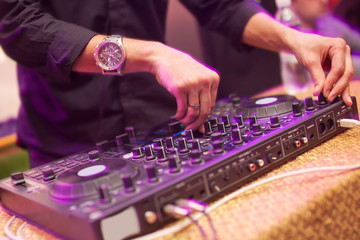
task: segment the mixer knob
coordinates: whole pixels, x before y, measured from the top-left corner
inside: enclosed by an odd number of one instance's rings
[[[252,128],[253,132],[253,135],[258,136],[262,135],[263,133],[263,131],[260,124],[253,124],[253,130]]]
[[[47,182],[50,181],[54,180],[56,176],[54,170],[50,167],[46,167],[42,169],[41,169],[43,176],[43,180]]]
[[[101,184],[98,190],[100,201],[104,204],[111,203],[112,199],[110,192],[109,187],[107,184]]]
[[[135,138],[136,136],[135,132],[135,128],[132,126],[127,126],[129,127],[125,127],[125,131],[128,135],[130,138]]]
[[[154,154],[152,145],[148,145],[144,147],[145,154],[146,158],[145,157],[146,161],[151,161],[156,159],[155,155]]]
[[[154,144],[155,142],[156,147],[164,147],[164,139],[162,138],[157,138],[153,139]]]
[[[126,144],[129,144],[130,143],[130,139],[128,134],[127,133],[123,133],[123,134],[116,136],[116,141],[118,146],[122,146]]]
[[[233,139],[232,143],[235,145],[239,145],[243,143],[242,136],[241,138],[241,133],[240,129],[233,129],[232,132],[232,139]]]
[[[197,139],[195,139],[187,142],[191,143],[192,149],[193,150],[201,150],[201,145],[199,140]]]
[[[182,154],[188,153],[189,151],[187,144],[186,138],[180,138],[178,139],[179,143],[179,153]]]
[[[174,148],[175,146],[173,137],[167,137],[166,140],[166,147],[169,148]]]
[[[220,133],[221,133],[222,136],[225,136],[226,134],[226,130],[224,122],[219,123],[217,124],[218,128],[217,132]]]
[[[228,114],[221,117],[221,122],[224,123],[225,128],[227,129],[231,127],[231,124],[229,115]]]
[[[237,115],[233,117],[235,118],[234,119],[237,124],[238,124],[239,128],[243,128],[245,127],[243,119],[243,116],[241,115]]]
[[[143,158],[144,157],[143,148],[141,147],[136,147],[132,149],[133,156],[131,157],[135,160],[138,160]]]
[[[215,154],[220,154],[224,152],[224,147],[223,149],[224,143],[224,141],[222,140],[217,140],[212,142],[213,152]]]
[[[280,127],[279,118],[279,117],[275,115],[276,116],[271,116],[270,119],[270,126],[271,128],[275,128]]]
[[[318,104],[319,106],[323,106],[327,105],[327,101],[323,94],[323,93],[322,91],[318,97]]]
[[[179,161],[177,157],[178,156],[173,155],[168,158],[168,164],[169,172],[172,173],[176,173],[180,171],[181,170]]]
[[[306,97],[305,100],[306,111],[311,111],[315,110],[315,108],[314,103],[312,97]]]
[[[190,155],[191,157],[191,164],[193,165],[200,164],[204,162],[202,155],[202,151],[200,150],[192,150]]]
[[[148,165],[150,166],[146,166],[147,180],[151,183],[158,182],[159,180],[157,169],[154,165]]]
[[[159,163],[167,161],[167,159],[164,147],[156,147],[155,150],[157,155],[158,161]]]
[[[90,161],[96,161],[100,159],[100,152],[97,150],[93,150],[89,152],[88,153],[88,157]]]
[[[134,184],[133,178],[129,175],[123,175],[122,178],[123,185],[124,187],[124,191],[127,193],[131,193],[136,191],[136,188]]]
[[[182,130],[181,125],[182,124],[178,121],[174,122],[172,122],[168,124],[168,129],[169,133],[174,134],[180,132]]]
[[[211,123],[208,121],[207,120],[204,124],[205,131],[204,135],[205,133],[205,137],[210,137],[213,132],[212,130]]]
[[[217,127],[218,122],[217,118],[213,117],[214,118],[210,118],[209,121],[213,130]]]
[[[211,137],[211,141],[216,141],[214,140],[221,139],[222,138],[222,134],[218,132],[216,132],[212,134]]]
[[[25,180],[23,172],[19,172],[11,174],[11,181],[13,185],[20,185],[26,182],[25,181]]]
[[[295,101],[292,105],[293,112],[293,116],[298,117],[300,117],[302,115],[302,111],[301,106],[299,101]]]
[[[192,129],[188,129],[185,131],[185,135],[186,139],[190,140],[194,139],[194,137]]]
[[[168,155],[172,155],[179,156],[179,152],[177,148],[173,147],[175,148],[167,148],[167,152],[170,154]]]
[[[257,120],[256,116],[251,116],[249,117],[249,121],[250,129],[254,128],[253,127],[253,125],[257,123]]]

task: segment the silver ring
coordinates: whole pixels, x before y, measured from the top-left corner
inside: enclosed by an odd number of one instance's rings
[[[189,104],[188,107],[191,108],[195,109],[199,109],[200,105],[193,105]]]

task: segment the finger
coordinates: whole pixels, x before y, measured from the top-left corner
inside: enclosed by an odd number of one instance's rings
[[[322,91],[324,86],[325,78],[325,74],[321,65],[319,64],[321,63],[315,63],[309,67],[309,70],[312,76],[314,83],[314,87],[313,94],[314,96],[318,96]]]
[[[350,96],[349,83],[354,74],[353,65],[351,56],[350,47],[346,46],[346,50],[345,69],[343,74],[340,78],[335,84],[329,95],[328,99],[330,102],[334,100],[334,98],[340,94],[342,95],[344,101],[347,105],[351,105],[352,101]]]
[[[179,93],[179,91],[173,96],[175,96],[177,105],[177,111],[175,115],[176,120],[177,119],[181,119],[186,115],[187,109],[187,94],[185,92],[181,91]]]
[[[219,83],[219,77],[217,77],[217,81],[216,81],[213,83],[212,83],[210,91],[211,93],[211,101],[210,99],[211,107],[211,111],[215,106],[216,102],[217,94]]]
[[[211,111],[211,94],[209,90],[207,89],[202,89],[200,93],[200,112],[196,120],[188,125],[186,128],[187,129],[191,129],[196,130],[200,128],[203,124],[207,118]]]
[[[193,122],[198,116],[200,112],[200,108],[201,108],[199,101],[199,95],[198,91],[192,88],[191,90],[190,88],[187,98],[188,99],[187,102],[186,113],[184,117],[180,119],[180,122],[187,125]]]
[[[347,53],[346,52],[346,46],[345,44],[343,49],[339,47],[335,52],[334,50],[334,54],[332,57],[330,54],[331,60],[331,68],[326,78],[323,91],[325,97],[329,100],[329,95],[337,81],[342,77],[346,69],[347,60],[346,57]]]

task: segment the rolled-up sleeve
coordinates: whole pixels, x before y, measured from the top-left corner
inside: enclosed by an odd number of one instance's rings
[[[241,43],[242,36],[246,25],[250,18],[256,13],[265,11],[260,5],[253,0],[181,0],[182,3],[192,12],[199,22],[202,25],[209,29],[220,33],[228,37],[233,43],[234,47],[241,49],[246,45]]]
[[[6,54],[20,64],[25,67],[37,68],[42,74],[49,76],[49,79],[56,81],[64,81],[68,80],[71,73],[72,66],[89,41],[96,33],[90,30],[80,26],[56,19],[50,14],[41,9],[40,0],[0,0],[0,43]]]

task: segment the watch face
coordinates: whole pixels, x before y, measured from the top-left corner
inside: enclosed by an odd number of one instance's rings
[[[115,70],[120,67],[123,61],[123,57],[122,50],[118,44],[111,42],[105,42],[99,47],[97,56],[98,58],[98,62],[100,67],[106,70]]]

